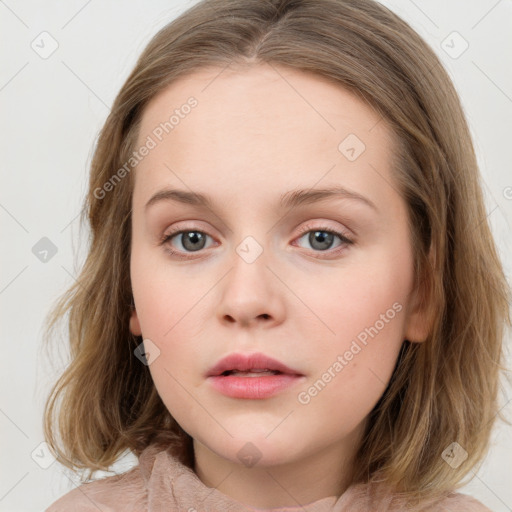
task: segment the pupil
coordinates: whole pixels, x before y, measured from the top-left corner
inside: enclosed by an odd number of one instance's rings
[[[202,249],[204,244],[204,236],[198,232],[189,232],[182,234],[183,239],[182,240],[183,246],[188,250],[194,251]],[[199,243],[199,248],[197,244],[202,241],[203,244]]]
[[[332,233],[328,233],[324,231],[316,231],[310,233],[309,237],[309,241],[311,244],[311,246],[320,250],[324,250],[328,249],[331,245],[333,240],[334,235]],[[316,243],[319,242],[319,244]]]

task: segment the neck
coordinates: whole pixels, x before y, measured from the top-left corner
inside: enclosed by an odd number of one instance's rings
[[[305,505],[321,499],[334,496],[338,497],[345,492],[352,482],[352,472],[355,455],[360,444],[362,429],[358,430],[335,444],[327,444],[313,454],[291,461],[269,465],[258,464],[252,467],[247,467],[240,463],[220,456],[198,441],[194,439],[194,471],[202,482],[208,487],[214,488],[237,501],[250,506],[260,508],[296,507]]]

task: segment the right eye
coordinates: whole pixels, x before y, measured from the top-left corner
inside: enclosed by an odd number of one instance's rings
[[[198,252],[205,248],[206,239],[211,237],[202,231],[191,229],[178,229],[176,230],[165,234],[161,241],[161,245],[165,245],[165,249],[169,254],[185,258],[187,258],[187,252],[193,253]],[[175,246],[172,242],[175,238],[179,246],[176,251]]]

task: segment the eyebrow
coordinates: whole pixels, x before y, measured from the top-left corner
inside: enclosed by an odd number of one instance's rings
[[[378,212],[376,205],[370,200],[363,195],[340,186],[334,186],[332,187],[317,189],[304,189],[292,190],[283,194],[280,198],[279,204],[281,208],[291,208],[306,204],[310,204],[327,199],[345,198],[358,200]],[[145,206],[145,210],[157,203],[163,201],[171,201],[213,209],[213,200],[207,195],[196,192],[183,190],[166,188],[155,193],[148,201]]]

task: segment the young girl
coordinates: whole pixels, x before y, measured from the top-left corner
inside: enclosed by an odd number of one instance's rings
[[[453,491],[485,455],[499,406],[497,401],[504,329],[510,322],[507,286],[488,224],[470,134],[455,88],[432,50],[403,20],[373,0],[203,0],[160,31],[148,45],[118,95],[97,143],[85,211],[92,230],[90,252],[76,285],[61,299],[49,320],[48,331],[68,313],[72,361],[52,391],[45,414],[45,438],[62,464],[74,469],[107,470],[126,449],[138,456],[139,464],[127,472],[80,485],[47,510],[219,511],[265,510],[352,511],[489,511],[475,499]]]

